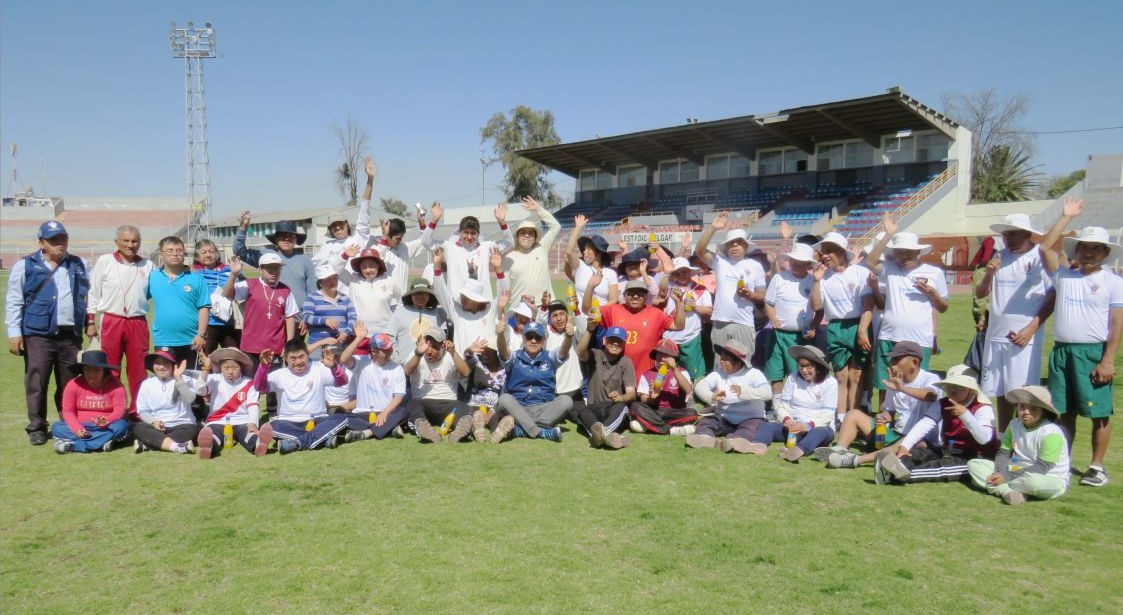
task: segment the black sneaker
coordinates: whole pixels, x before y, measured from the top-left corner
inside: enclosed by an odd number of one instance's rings
[[[1089,467],[1078,483],[1085,486],[1100,487],[1107,485],[1109,481],[1106,471],[1102,469]]]
[[[42,431],[34,431],[28,433],[28,438],[30,445],[37,446],[45,445],[48,440],[48,436],[46,432]]]

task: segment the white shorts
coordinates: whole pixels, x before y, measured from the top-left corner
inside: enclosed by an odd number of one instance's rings
[[[1019,347],[1008,341],[1002,340],[986,340],[983,353],[983,371],[980,386],[982,392],[996,401],[996,397],[1002,396],[1011,390],[1029,385],[1039,385],[1042,362],[1042,342],[1040,329],[1026,347]]]

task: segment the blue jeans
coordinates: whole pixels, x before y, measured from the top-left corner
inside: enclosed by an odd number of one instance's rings
[[[811,454],[815,448],[829,444],[834,436],[834,431],[830,427],[818,426],[807,432],[797,435],[797,447],[801,449],[804,454]],[[760,427],[752,441],[767,444],[774,442],[786,442],[787,431],[781,423],[769,422],[760,426]]]
[[[329,438],[333,438],[341,431],[347,427],[348,415],[344,414],[318,416],[314,420],[314,429],[306,431],[306,421],[297,422],[280,419],[274,419],[270,421],[277,439],[294,440],[300,443],[300,450],[310,450],[323,447]]]
[[[59,441],[68,441],[73,443],[73,451],[83,453],[100,451],[105,444],[112,440],[122,441],[129,433],[129,422],[124,419],[118,419],[103,427],[98,427],[92,423],[84,423],[83,425],[91,435],[87,438],[79,438],[64,421],[55,422],[51,427],[52,437]]]

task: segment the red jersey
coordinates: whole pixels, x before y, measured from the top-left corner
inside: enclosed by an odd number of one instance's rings
[[[119,380],[111,377],[103,381],[101,387],[91,388],[83,376],[78,376],[67,383],[63,391],[60,415],[72,432],[77,433],[87,424],[92,425],[98,416],[104,416],[110,422],[122,419],[125,413],[125,389]]]
[[[645,372],[653,368],[654,362],[650,354],[664,334],[674,323],[674,319],[659,309],[651,306],[646,306],[637,313],[633,313],[620,303],[601,307],[602,324],[605,328],[615,326],[623,327],[628,333],[624,353],[633,363],[637,379]]]

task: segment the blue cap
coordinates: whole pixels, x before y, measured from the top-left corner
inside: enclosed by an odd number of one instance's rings
[[[40,224],[38,236],[41,239],[49,239],[59,235],[69,235],[65,228],[60,222],[53,220]]]
[[[540,338],[545,339],[546,335],[545,327],[541,323],[533,322],[524,327],[523,334],[524,339],[529,334],[537,335]]]
[[[625,342],[628,338],[627,331],[623,327],[615,326],[606,329],[603,337],[608,338],[610,337],[619,339]]]

